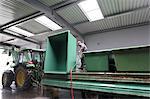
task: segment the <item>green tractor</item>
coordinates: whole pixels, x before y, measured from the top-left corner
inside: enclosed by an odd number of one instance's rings
[[[33,50],[35,49],[26,49],[19,51],[18,51],[14,49],[12,49],[9,54],[12,55],[13,59],[13,65],[10,65],[13,70],[7,70],[3,73],[2,78],[2,84],[4,88],[9,87],[10,87],[10,86],[14,80],[17,88],[18,89],[19,89],[23,90],[28,88],[34,84],[40,84],[40,82],[42,78],[43,74],[44,75],[43,71],[44,63],[44,57],[45,51],[44,51],[40,49],[39,50],[37,49]],[[9,62],[8,62],[7,65],[11,63]]]

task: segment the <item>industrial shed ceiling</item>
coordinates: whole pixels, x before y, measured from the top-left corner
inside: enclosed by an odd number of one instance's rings
[[[52,31],[50,29],[40,24],[33,19],[31,20],[18,25],[20,27],[23,29],[30,31],[32,33],[37,34],[47,31]]]
[[[108,16],[112,16],[122,14],[122,13],[129,14],[125,12],[130,12],[131,10],[131,12],[140,8],[142,9],[143,8],[148,8],[149,4],[150,6],[150,1],[148,0],[97,0],[100,7],[104,16],[107,18]],[[88,20],[81,10],[77,4],[67,7],[61,9],[57,11],[59,15],[63,17],[65,19],[70,23],[73,24],[71,23],[75,24],[79,23],[80,25],[80,23],[85,21]]]
[[[29,44],[30,46],[31,43],[21,39],[17,39],[17,38],[12,41],[8,41],[4,43],[8,43],[13,45],[22,46],[26,46],[24,45]]]
[[[60,3],[64,1],[68,1],[66,0],[39,0],[40,2],[48,6],[52,6],[59,3]]]
[[[36,12],[36,10],[28,6],[21,3],[16,0],[0,0],[0,18],[1,22],[0,20],[0,25],[2,25],[14,20],[25,16],[30,14]]]
[[[7,40],[14,39],[14,37],[7,36],[3,34],[0,34],[0,42],[6,42]]]
[[[71,24],[79,23],[85,21],[89,20],[87,18],[81,10],[78,5],[77,6],[76,4],[59,10],[57,10],[57,13],[61,16],[67,21]]]
[[[35,13],[38,11],[41,11],[37,16],[44,14],[57,23],[65,28],[72,29],[74,30],[83,36],[85,35],[89,35],[95,33],[100,33],[105,31],[109,31],[119,29],[142,25],[149,24],[150,14],[150,0],[97,0],[98,3],[105,18],[104,19],[92,22],[89,22],[88,19],[81,10],[77,4],[84,0],[33,0],[29,2],[33,2],[35,1],[39,3],[33,5],[26,1],[30,1],[28,0],[1,0],[0,3],[0,20],[1,18],[0,25],[0,29],[3,29],[3,26],[14,21],[15,19],[17,23],[15,24],[14,25],[30,32],[36,35],[33,37],[27,37],[37,41],[43,41],[42,36],[45,40],[45,37],[52,33],[55,33],[55,31],[52,31],[48,28],[40,24],[34,20],[36,17]],[[28,21],[22,21],[24,18],[29,19]],[[47,11],[42,12],[46,9],[49,8],[48,11]],[[42,3],[42,7],[38,5]],[[67,28],[65,24],[69,25]],[[0,41],[2,37],[0,34]],[[39,9],[36,8],[39,6]],[[19,42],[17,44],[22,42],[17,41]]]
[[[93,22],[86,22],[76,25],[75,24],[75,28],[79,30],[80,32],[84,34],[88,33],[89,34],[88,32],[99,31],[97,30],[102,31],[108,29],[116,28],[118,27],[127,26],[131,25],[138,24],[142,23],[147,22],[149,21],[150,13],[150,12],[149,8],[144,8],[146,9],[141,9],[137,11],[133,11],[125,14],[117,15],[105,18],[105,19]]]

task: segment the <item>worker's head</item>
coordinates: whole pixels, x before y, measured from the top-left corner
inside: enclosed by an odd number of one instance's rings
[[[78,44],[81,44],[81,41],[78,41]]]

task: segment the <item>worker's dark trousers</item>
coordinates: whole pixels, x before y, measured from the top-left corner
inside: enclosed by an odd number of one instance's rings
[[[80,55],[77,56],[77,60],[76,60],[76,72],[83,72],[87,70],[85,69],[86,65],[85,66],[84,55],[81,53]],[[81,54],[82,54],[82,55]]]
[[[82,64],[81,66],[81,70],[86,71],[86,66],[84,58],[85,58],[84,53],[81,59],[81,64]]]

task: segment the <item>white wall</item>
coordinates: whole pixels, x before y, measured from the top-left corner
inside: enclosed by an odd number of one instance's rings
[[[125,29],[109,32],[102,33],[90,35],[85,36],[85,41],[87,45],[89,51],[96,50],[110,49],[113,48],[128,47],[133,46],[146,45],[150,44],[150,25],[147,25],[143,26],[137,27]]]

